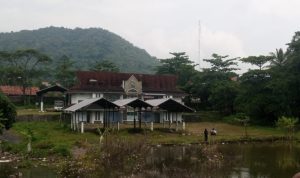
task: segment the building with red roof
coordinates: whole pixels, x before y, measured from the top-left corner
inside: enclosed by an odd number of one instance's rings
[[[0,86],[0,91],[4,94],[8,96],[19,96],[23,95],[23,87],[21,86],[10,86],[6,85],[8,86]],[[25,95],[30,96],[35,96],[37,92],[38,90],[39,92],[39,88],[37,87],[27,87],[25,91]]]
[[[130,73],[102,72],[80,71],[76,73],[77,83],[67,91],[69,107],[64,110],[66,112],[71,114],[72,126],[73,130],[79,122],[95,123],[100,122],[106,125],[110,123],[127,121],[128,122],[139,120],[139,126],[142,122],[163,122],[168,121],[171,125],[171,122],[182,122],[182,112],[190,112],[194,110],[187,108],[182,102],[182,99],[186,94],[177,87],[177,76],[173,75],[157,75]],[[151,101],[151,104],[146,103]],[[108,109],[107,107],[111,105]]]
[[[9,97],[12,102],[17,103],[21,102],[24,100],[22,99],[23,93],[23,87],[21,86],[12,86],[6,85],[4,86],[0,86],[0,92],[1,92],[8,97]],[[31,98],[35,98],[36,95],[39,90],[39,88],[37,87],[27,87],[25,91],[25,95]]]
[[[70,88],[68,92],[69,96],[69,104],[75,104],[85,99],[92,98],[102,97],[107,99],[111,101],[128,98],[137,97],[143,100],[151,99],[168,98],[172,98],[176,100],[181,101],[182,97],[185,96],[185,93],[176,87],[177,76],[173,75],[153,75],[147,74],[127,73],[105,72],[80,71],[76,73],[77,82],[74,86]]]

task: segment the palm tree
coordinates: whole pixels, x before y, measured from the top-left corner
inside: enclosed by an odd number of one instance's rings
[[[276,50],[275,54],[274,52],[271,52],[270,54],[273,58],[271,60],[271,66],[277,66],[282,67],[286,61],[287,57],[286,53],[280,48],[281,49],[276,49]]]

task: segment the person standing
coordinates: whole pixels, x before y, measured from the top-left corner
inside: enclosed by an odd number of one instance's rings
[[[207,144],[208,141],[208,131],[205,127],[204,134],[204,139]]]

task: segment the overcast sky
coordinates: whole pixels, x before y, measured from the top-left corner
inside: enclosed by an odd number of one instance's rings
[[[17,31],[25,29],[36,29],[49,26],[61,26],[71,28],[80,27],[84,28],[91,27],[101,27],[117,34],[139,47],[145,49],[153,56],[160,58],[165,58],[170,57],[169,52],[178,52],[182,51],[187,52],[191,59],[199,64],[198,49],[198,43],[199,19],[201,23],[200,54],[201,58],[207,58],[213,53],[235,57],[242,57],[252,55],[268,54],[278,48],[286,48],[286,43],[290,42],[294,32],[300,30],[300,0],[0,0],[0,32],[4,32]],[[200,65],[207,66],[201,60]]]

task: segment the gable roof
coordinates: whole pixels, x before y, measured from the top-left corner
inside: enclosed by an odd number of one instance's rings
[[[80,71],[76,73],[77,80],[77,84],[70,89],[69,92],[80,91],[97,91],[120,92],[124,92],[124,89],[122,87],[123,82],[129,79],[133,75],[137,80],[142,81],[142,88],[143,92],[161,92],[180,93],[184,93],[176,87],[177,77],[174,75],[152,75],[148,74],[126,73],[104,72]]]
[[[54,91],[57,92],[55,91],[62,92],[66,92],[67,90],[67,89],[61,86],[55,85],[53,86],[52,86],[42,89],[38,91],[37,90],[37,95],[41,95],[44,94],[48,92]]]
[[[166,110],[170,112],[194,112],[194,110],[183,104],[173,99],[169,98],[165,98],[161,99],[158,99],[146,100],[147,103],[155,107],[157,107],[161,109]]]
[[[22,86],[0,86],[0,91],[6,95],[15,95],[15,96],[19,95],[23,95],[23,90]],[[37,91],[39,91],[39,88],[37,87],[27,87],[25,91],[25,94],[28,95],[32,96],[36,95]]]
[[[95,103],[97,103],[101,108],[105,108],[105,109],[118,107],[117,105],[103,98],[94,98],[90,99],[86,99],[80,102],[65,109],[63,110],[69,112],[74,112],[78,110],[80,110],[86,108]],[[98,107],[97,109],[99,109]]]
[[[153,106],[148,103],[140,99],[136,98],[129,98],[127,99],[122,99],[114,101],[113,103],[119,106],[120,107],[125,106],[129,106],[135,108],[140,108],[144,107],[143,108],[151,107]]]

